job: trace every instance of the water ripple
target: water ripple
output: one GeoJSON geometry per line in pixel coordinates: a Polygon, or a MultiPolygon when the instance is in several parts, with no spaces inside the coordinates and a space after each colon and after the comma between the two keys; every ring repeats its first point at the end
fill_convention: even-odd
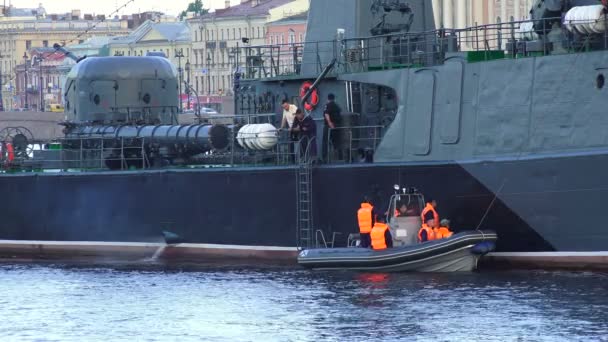
{"type": "Polygon", "coordinates": [[[441,341],[608,341],[608,283],[606,274],[558,272],[527,272],[448,274],[390,274],[332,273],[285,269],[267,270],[213,269],[186,272],[179,269],[157,270],[130,270],[106,268],[79,268],[63,266],[3,265],[0,270],[0,341],[186,341],[215,340],[238,341],[366,341],[370,340],[441,341]]]}

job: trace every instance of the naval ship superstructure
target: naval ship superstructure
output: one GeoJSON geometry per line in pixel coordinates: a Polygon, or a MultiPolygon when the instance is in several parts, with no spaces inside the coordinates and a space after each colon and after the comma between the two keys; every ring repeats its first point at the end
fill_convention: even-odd
{"type": "Polygon", "coordinates": [[[146,62],[154,72],[138,71],[136,76],[126,71],[144,67],[136,57],[111,57],[109,64],[94,58],[80,62],[71,73],[66,98],[66,138],[53,152],[57,160],[34,167],[29,152],[14,160],[30,166],[30,173],[17,166],[0,175],[0,191],[5,195],[0,211],[0,239],[74,241],[155,241],[166,228],[187,242],[226,245],[303,247],[345,245],[349,234],[357,231],[356,211],[363,196],[371,196],[379,208],[392,193],[394,184],[416,188],[438,201],[440,216],[450,218],[454,230],[491,229],[499,234],[499,251],[607,251],[608,233],[603,227],[603,201],[608,195],[603,179],[608,169],[608,122],[605,77],[608,72],[608,43],[606,9],[600,1],[536,1],[530,19],[461,29],[435,28],[431,1],[311,0],[305,44],[245,46],[236,54],[242,65],[235,67],[235,117],[201,118],[196,124],[180,125],[176,122],[176,69],[154,57],[146,62]],[[257,143],[246,143],[246,125],[279,124],[282,98],[303,105],[318,124],[317,155],[322,155],[323,100],[332,92],[343,110],[342,125],[329,134],[339,134],[344,154],[340,160],[332,152],[324,163],[312,163],[309,157],[314,144],[290,156],[289,143],[257,130],[250,135],[257,143]],[[101,153],[103,159],[86,158],[101,153]],[[137,94],[131,104],[128,94],[137,94]]]}

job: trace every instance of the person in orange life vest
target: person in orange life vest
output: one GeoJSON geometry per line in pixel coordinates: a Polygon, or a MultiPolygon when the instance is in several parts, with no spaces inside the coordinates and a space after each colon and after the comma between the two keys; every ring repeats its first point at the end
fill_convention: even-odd
{"type": "Polygon", "coordinates": [[[430,225],[430,223],[434,220],[430,219],[428,221],[423,223],[421,228],[420,229],[418,234],[418,238],[419,242],[423,242],[435,240],[435,234],[434,230],[430,225]]]}
{"type": "Polygon", "coordinates": [[[385,219],[382,217],[378,217],[376,222],[371,232],[371,244],[373,250],[383,250],[388,248],[392,248],[393,246],[392,236],[388,226],[385,222],[385,219]]]}
{"type": "Polygon", "coordinates": [[[435,237],[435,239],[439,239],[448,238],[452,236],[453,234],[454,233],[450,231],[450,221],[446,219],[442,219],[440,223],[440,228],[438,228],[434,229],[435,237]]]}
{"type": "Polygon", "coordinates": [[[373,205],[370,199],[366,196],[364,198],[360,208],[357,213],[358,220],[360,232],[360,246],[364,248],[369,248],[371,245],[371,241],[370,234],[378,216],[378,213],[376,209],[373,205]]]}
{"type": "Polygon", "coordinates": [[[437,206],[437,202],[434,200],[429,200],[431,201],[427,202],[426,206],[422,212],[421,215],[422,222],[430,226],[428,227],[435,228],[439,228],[440,220],[439,221],[439,216],[436,210],[437,206]]]}

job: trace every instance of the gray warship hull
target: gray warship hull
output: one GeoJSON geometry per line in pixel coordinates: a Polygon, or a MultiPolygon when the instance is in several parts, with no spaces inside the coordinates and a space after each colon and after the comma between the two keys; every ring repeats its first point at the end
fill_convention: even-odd
{"type": "MultiPolygon", "coordinates": [[[[428,198],[438,199],[440,216],[450,218],[456,231],[491,229],[498,233],[497,251],[608,251],[608,232],[604,227],[603,201],[608,194],[605,177],[608,172],[608,88],[603,86],[608,65],[608,36],[603,34],[604,47],[578,45],[557,50],[561,37],[551,40],[544,30],[542,39],[512,41],[503,45],[509,36],[514,37],[514,25],[475,28],[448,33],[434,30],[430,1],[409,1],[416,16],[410,29],[422,32],[367,38],[375,20],[368,13],[373,0],[312,0],[307,39],[331,39],[344,29],[347,36],[324,44],[306,44],[294,74],[279,75],[264,68],[263,55],[248,60],[240,85],[235,85],[237,113],[249,115],[277,112],[281,98],[298,98],[303,81],[317,80],[320,98],[334,92],[347,117],[355,118],[359,126],[383,128],[381,138],[373,139],[373,162],[322,164],[311,168],[310,197],[305,200],[311,209],[302,209],[300,185],[301,166],[240,167],[69,173],[24,173],[0,175],[0,192],[5,195],[0,211],[0,240],[121,241],[149,242],[161,239],[163,229],[176,233],[184,242],[255,246],[303,246],[301,213],[311,211],[308,247],[322,240],[334,246],[345,246],[349,234],[356,231],[356,211],[364,195],[370,195],[381,209],[395,184],[417,187],[428,198]],[[317,75],[335,59],[338,65],[322,80],[317,75]],[[474,51],[443,48],[457,43],[474,51]],[[345,13],[326,23],[327,14],[345,13]],[[491,36],[482,43],[471,39],[491,36]],[[513,48],[519,44],[526,47],[521,52],[513,48]]],[[[322,104],[309,113],[322,126],[322,104]]],[[[393,11],[386,21],[404,22],[398,11],[393,11]]],[[[558,27],[550,17],[546,27],[558,27]]],[[[251,47],[257,54],[262,48],[251,47]]]]}
{"type": "MultiPolygon", "coordinates": [[[[181,236],[185,242],[256,246],[297,246],[296,228],[295,169],[231,170],[162,171],[61,175],[0,175],[0,189],[12,199],[3,203],[0,239],[13,240],[157,242],[162,240],[162,230],[169,230],[181,236]]],[[[602,200],[608,193],[602,186],[608,162],[608,154],[595,155],[558,157],[542,159],[495,162],[396,165],[392,164],[352,167],[319,167],[313,173],[316,227],[329,237],[338,232],[335,246],[345,246],[348,235],[356,231],[355,211],[360,195],[371,191],[378,200],[389,197],[391,185],[405,181],[423,188],[438,199],[441,216],[451,218],[454,226],[464,230],[478,227],[495,230],[499,236],[497,251],[606,251],[608,235],[598,224],[602,217],[602,200]],[[580,169],[588,170],[585,177],[580,177],[580,169]],[[538,170],[552,173],[549,178],[538,170]],[[489,207],[496,195],[498,200],[489,207]]]]}

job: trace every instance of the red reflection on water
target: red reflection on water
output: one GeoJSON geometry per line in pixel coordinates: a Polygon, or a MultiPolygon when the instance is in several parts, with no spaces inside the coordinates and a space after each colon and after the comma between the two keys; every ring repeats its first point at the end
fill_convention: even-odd
{"type": "Polygon", "coordinates": [[[359,282],[370,284],[375,288],[384,288],[390,279],[390,274],[386,273],[363,273],[357,275],[356,278],[359,282]]]}

